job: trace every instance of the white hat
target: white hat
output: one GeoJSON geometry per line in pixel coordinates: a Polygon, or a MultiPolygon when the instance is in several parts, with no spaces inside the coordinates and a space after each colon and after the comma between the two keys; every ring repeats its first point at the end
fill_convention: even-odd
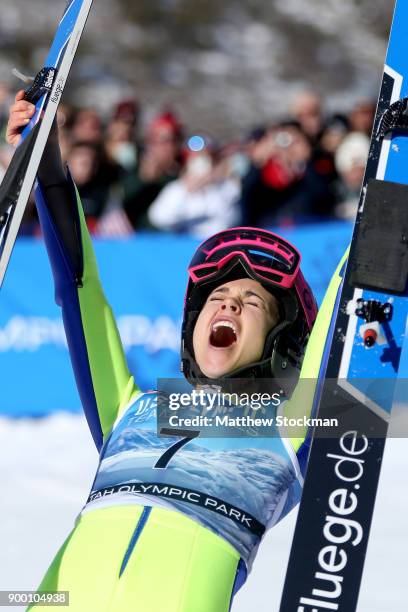
{"type": "Polygon", "coordinates": [[[340,145],[335,155],[335,163],[337,171],[342,174],[347,172],[356,166],[365,166],[368,158],[370,143],[369,139],[365,134],[358,132],[352,132],[346,136],[340,145]]]}

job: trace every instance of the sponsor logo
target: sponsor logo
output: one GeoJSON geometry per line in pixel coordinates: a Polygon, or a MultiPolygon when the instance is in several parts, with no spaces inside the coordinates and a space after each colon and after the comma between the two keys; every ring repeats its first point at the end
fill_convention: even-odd
{"type": "Polygon", "coordinates": [[[343,589],[344,572],[349,562],[349,552],[355,547],[359,546],[363,539],[364,533],[362,525],[353,518],[358,507],[359,502],[360,482],[363,477],[365,463],[364,456],[369,446],[367,437],[355,431],[348,431],[342,435],[339,441],[340,450],[338,454],[327,453],[327,460],[334,460],[334,473],[340,485],[330,493],[327,503],[328,511],[323,528],[323,537],[325,544],[318,553],[318,569],[315,573],[316,585],[312,590],[311,594],[300,598],[297,612],[320,612],[324,610],[338,611],[343,589]]]}
{"type": "Polygon", "coordinates": [[[51,101],[54,103],[58,103],[61,96],[63,92],[64,84],[64,79],[61,77],[59,78],[52,97],[51,96],[51,101]]]}
{"type": "Polygon", "coordinates": [[[47,89],[51,89],[53,84],[55,74],[55,70],[51,69],[52,70],[49,70],[45,79],[44,85],[47,89]]]}

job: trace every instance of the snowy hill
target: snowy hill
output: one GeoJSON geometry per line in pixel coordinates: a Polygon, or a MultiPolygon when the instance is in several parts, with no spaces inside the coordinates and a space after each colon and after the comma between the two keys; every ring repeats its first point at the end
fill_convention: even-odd
{"type": "MultiPolygon", "coordinates": [[[[345,109],[356,96],[377,95],[393,3],[380,0],[309,0],[292,0],[264,2],[260,0],[230,0],[220,3],[215,0],[156,0],[141,2],[98,0],[94,5],[67,95],[72,100],[108,107],[123,94],[135,93],[150,113],[166,102],[180,111],[191,128],[202,128],[225,134],[283,114],[288,107],[288,98],[307,83],[328,97],[331,108],[345,109]]],[[[0,80],[9,79],[10,69],[16,65],[24,71],[35,71],[41,64],[63,3],[52,0],[3,0],[0,27],[0,80]]]]}

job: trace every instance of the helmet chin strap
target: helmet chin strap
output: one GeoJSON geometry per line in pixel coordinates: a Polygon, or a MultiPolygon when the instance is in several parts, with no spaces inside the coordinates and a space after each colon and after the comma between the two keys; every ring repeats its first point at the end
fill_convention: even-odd
{"type": "Polygon", "coordinates": [[[299,361],[292,361],[279,354],[277,348],[273,346],[276,339],[283,330],[292,323],[289,321],[284,321],[273,328],[269,333],[266,339],[262,357],[259,361],[250,363],[240,367],[228,373],[214,379],[208,378],[200,369],[189,347],[183,347],[183,365],[182,370],[188,381],[192,384],[210,383],[213,379],[215,384],[223,388],[234,386],[234,380],[241,379],[244,384],[252,385],[256,380],[268,380],[277,390],[282,391],[287,398],[290,397],[296,385],[296,381],[299,370],[299,361]]]}
{"type": "Polygon", "coordinates": [[[203,384],[216,386],[229,392],[246,391],[251,388],[254,392],[258,390],[256,386],[263,388],[263,381],[267,381],[268,385],[268,391],[277,391],[287,399],[291,396],[297,383],[298,368],[284,359],[274,351],[273,356],[266,359],[248,364],[220,377],[214,378],[208,378],[203,374],[194,360],[190,359],[188,364],[190,367],[188,375],[186,370],[184,373],[190,384],[195,385],[203,384]],[[192,368],[190,364],[194,364],[192,368]]]}

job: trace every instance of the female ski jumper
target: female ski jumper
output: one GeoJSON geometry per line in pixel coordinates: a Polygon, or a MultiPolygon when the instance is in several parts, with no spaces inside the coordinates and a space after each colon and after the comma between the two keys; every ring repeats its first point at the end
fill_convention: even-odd
{"type": "MultiPolygon", "coordinates": [[[[40,171],[40,182],[36,191],[36,202],[55,281],[57,303],[61,306],[70,354],[87,421],[100,456],[99,467],[88,499],[72,531],[58,553],[40,586],[38,591],[67,590],[70,595],[70,612],[228,612],[234,594],[245,580],[264,532],[298,503],[307,453],[306,433],[298,439],[268,438],[235,438],[193,439],[178,450],[166,464],[160,458],[179,438],[159,438],[156,434],[156,393],[142,393],[129,371],[113,314],[103,294],[91,241],[86,226],[79,196],[70,177],[47,183],[40,171]]],[[[301,376],[317,379],[329,329],[333,306],[342,279],[338,270],[333,279],[310,340],[301,376]]],[[[309,414],[312,409],[312,397],[299,400],[294,399],[283,406],[284,415],[309,414]]]]}

